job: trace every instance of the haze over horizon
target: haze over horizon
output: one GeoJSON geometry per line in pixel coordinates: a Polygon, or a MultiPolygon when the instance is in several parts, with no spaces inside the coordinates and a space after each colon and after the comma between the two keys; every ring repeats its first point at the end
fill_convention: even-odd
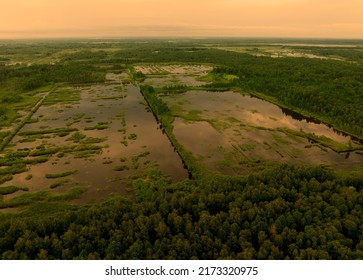
{"type": "Polygon", "coordinates": [[[189,0],[179,1],[156,0],[152,1],[140,0],[19,0],[3,1],[0,12],[0,39],[47,38],[110,37],[145,37],[149,36],[162,37],[275,37],[363,39],[363,0],[358,0],[208,0],[193,1],[189,0]]]}

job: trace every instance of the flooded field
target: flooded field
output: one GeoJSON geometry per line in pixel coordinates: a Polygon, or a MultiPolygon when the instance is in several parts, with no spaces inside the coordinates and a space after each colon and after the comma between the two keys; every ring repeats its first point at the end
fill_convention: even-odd
{"type": "Polygon", "coordinates": [[[275,105],[257,98],[230,91],[224,92],[190,91],[183,94],[166,95],[162,96],[172,110],[172,114],[177,117],[174,123],[174,132],[181,144],[196,155],[199,160],[211,169],[226,174],[246,174],[253,168],[261,168],[265,165],[284,162],[301,165],[324,165],[339,170],[349,170],[363,164],[363,156],[359,149],[363,147],[352,138],[341,134],[322,123],[316,123],[302,117],[295,118],[286,111],[275,105]],[[352,149],[357,151],[349,152],[335,152],[336,147],[347,150],[352,149]]]}
{"type": "MultiPolygon", "coordinates": [[[[324,59],[323,60],[329,59],[336,60],[343,60],[339,57],[323,56],[314,54],[308,51],[305,51],[290,49],[283,46],[275,45],[277,46],[265,46],[251,47],[247,46],[239,47],[217,47],[217,49],[236,52],[250,54],[256,56],[262,56],[274,58],[292,57],[299,58],[324,59]]],[[[305,45],[300,45],[303,46],[305,45]]]]}
{"type": "Polygon", "coordinates": [[[212,70],[212,66],[200,65],[164,65],[156,64],[154,65],[141,65],[135,66],[135,70],[143,73],[146,77],[144,83],[155,87],[172,86],[182,85],[191,86],[198,86],[203,85],[206,83],[197,79],[205,75],[212,70]]]}
{"type": "Polygon", "coordinates": [[[132,190],[127,187],[135,176],[142,176],[148,168],[158,167],[165,176],[170,177],[172,181],[178,181],[188,177],[181,160],[160,128],[151,112],[147,111],[138,87],[121,81],[128,77],[111,74],[107,74],[107,84],[102,84],[76,88],[60,88],[48,95],[41,106],[33,115],[29,122],[25,124],[2,153],[0,159],[0,171],[1,187],[16,186],[18,191],[4,195],[3,200],[7,201],[27,191],[48,190],[55,193],[61,193],[77,186],[85,190],[78,203],[103,200],[112,193],[127,193],[132,190]]]}
{"type": "MultiPolygon", "coordinates": [[[[46,190],[54,194],[63,194],[78,188],[82,193],[76,202],[83,203],[102,200],[114,193],[128,194],[132,192],[131,183],[134,179],[143,176],[152,168],[157,168],[174,182],[187,178],[188,174],[179,156],[150,111],[138,87],[130,83],[127,74],[119,75],[108,73],[106,83],[77,87],[60,87],[38,95],[39,102],[32,107],[19,112],[20,118],[7,129],[17,132],[0,155],[0,197],[3,205],[23,194],[46,190]]],[[[298,165],[323,165],[338,170],[352,170],[363,167],[363,145],[355,139],[336,131],[327,125],[281,108],[269,102],[233,91],[219,92],[209,92],[201,90],[190,90],[184,93],[159,95],[167,103],[174,117],[173,132],[177,140],[200,162],[210,170],[229,175],[245,175],[268,166],[283,163],[298,165]]],[[[135,66],[135,70],[147,76],[143,83],[158,87],[185,85],[195,89],[209,81],[202,79],[213,69],[209,66],[197,65],[170,65],[156,64],[135,66]]],[[[14,211],[6,205],[2,211],[14,211]]]]}

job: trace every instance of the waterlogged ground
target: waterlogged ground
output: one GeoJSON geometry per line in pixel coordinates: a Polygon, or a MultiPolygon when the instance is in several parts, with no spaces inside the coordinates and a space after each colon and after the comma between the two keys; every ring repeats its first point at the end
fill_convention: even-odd
{"type": "MultiPolygon", "coordinates": [[[[160,128],[153,115],[147,108],[138,87],[130,84],[127,75],[107,74],[107,83],[80,87],[62,87],[39,94],[38,99],[43,100],[40,106],[23,109],[17,122],[7,128],[11,132],[22,126],[10,143],[0,154],[0,211],[12,211],[19,205],[14,200],[25,194],[33,194],[45,190],[54,194],[67,194],[77,188],[83,192],[75,202],[82,203],[100,201],[114,193],[128,194],[133,191],[129,184],[136,178],[144,176],[150,170],[156,167],[173,181],[185,179],[188,175],[180,158],[160,128]],[[21,126],[26,117],[28,122],[21,126]]],[[[338,170],[363,170],[363,145],[356,140],[312,119],[306,119],[297,114],[260,99],[232,91],[220,92],[209,92],[201,90],[191,90],[184,93],[159,95],[166,102],[175,118],[173,132],[179,142],[210,170],[229,175],[245,175],[268,166],[283,162],[298,165],[323,165],[338,170]]],[[[204,78],[213,67],[200,65],[150,65],[136,65],[135,70],[147,75],[143,83],[158,87],[185,85],[195,88],[206,83],[204,78]]]]}
{"type": "Polygon", "coordinates": [[[153,64],[151,65],[141,65],[135,66],[135,70],[140,72],[146,75],[144,83],[155,87],[172,86],[182,85],[193,86],[198,86],[203,85],[206,83],[197,79],[205,75],[212,70],[212,66],[200,65],[169,65],[153,64]]]}
{"type": "Polygon", "coordinates": [[[113,193],[128,193],[131,189],[129,185],[133,178],[143,175],[149,168],[158,167],[164,175],[170,177],[174,182],[187,178],[188,174],[184,168],[181,160],[160,128],[151,112],[147,111],[141,94],[138,88],[126,82],[127,77],[113,74],[107,74],[108,83],[76,88],[60,88],[48,95],[45,99],[42,106],[32,116],[30,123],[25,124],[1,155],[0,162],[0,176],[2,180],[1,187],[16,186],[19,190],[11,194],[3,195],[3,201],[9,201],[13,198],[27,192],[46,190],[57,193],[61,193],[77,186],[85,190],[78,202],[82,203],[101,200],[113,193]]]}
{"type": "Polygon", "coordinates": [[[225,174],[246,174],[253,169],[264,168],[266,165],[283,162],[301,165],[324,165],[339,170],[350,170],[363,165],[363,154],[358,150],[351,152],[339,152],[334,151],[337,147],[342,149],[357,148],[362,146],[350,137],[340,134],[324,124],[314,122],[301,117],[295,118],[288,112],[271,103],[246,95],[231,91],[223,92],[189,91],[182,94],[162,95],[163,100],[167,102],[172,111],[173,115],[177,117],[174,122],[174,134],[184,147],[195,154],[200,161],[210,169],[225,174]],[[319,142],[311,140],[315,138],[324,140],[319,142]]]}
{"type": "MultiPolygon", "coordinates": [[[[245,53],[256,56],[262,56],[274,58],[291,57],[299,58],[301,57],[315,59],[322,59],[343,60],[343,57],[333,56],[324,56],[313,54],[309,50],[305,50],[305,51],[288,48],[288,46],[310,46],[303,44],[299,45],[299,44],[292,45],[286,44],[281,45],[275,44],[277,45],[263,46],[248,46],[226,47],[216,47],[217,49],[236,52],[241,53],[245,53]]],[[[317,45],[323,47],[329,47],[328,45],[317,45]]],[[[330,47],[339,46],[340,45],[331,45],[330,47]]]]}

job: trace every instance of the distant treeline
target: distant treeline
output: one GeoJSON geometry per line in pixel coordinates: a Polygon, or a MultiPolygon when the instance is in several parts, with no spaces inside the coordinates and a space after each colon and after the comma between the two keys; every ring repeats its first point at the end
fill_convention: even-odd
{"type": "Polygon", "coordinates": [[[63,82],[68,83],[82,83],[103,82],[105,79],[105,71],[89,63],[80,63],[65,63],[50,65],[13,66],[4,66],[0,67],[0,85],[3,85],[3,88],[20,92],[25,91],[29,91],[53,83],[63,82]]]}

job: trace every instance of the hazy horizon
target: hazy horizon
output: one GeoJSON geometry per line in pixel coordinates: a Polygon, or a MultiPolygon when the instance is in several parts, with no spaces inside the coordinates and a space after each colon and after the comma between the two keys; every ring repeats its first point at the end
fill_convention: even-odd
{"type": "Polygon", "coordinates": [[[363,39],[363,1],[357,0],[340,1],[336,0],[210,0],[202,0],[196,1],[186,0],[182,2],[162,0],[149,1],[143,0],[71,0],[54,1],[38,0],[12,0],[2,4],[0,12],[0,39],[50,39],[63,38],[67,39],[76,38],[131,38],[143,37],[206,38],[218,37],[235,38],[260,38],[357,39],[363,39]]]}

